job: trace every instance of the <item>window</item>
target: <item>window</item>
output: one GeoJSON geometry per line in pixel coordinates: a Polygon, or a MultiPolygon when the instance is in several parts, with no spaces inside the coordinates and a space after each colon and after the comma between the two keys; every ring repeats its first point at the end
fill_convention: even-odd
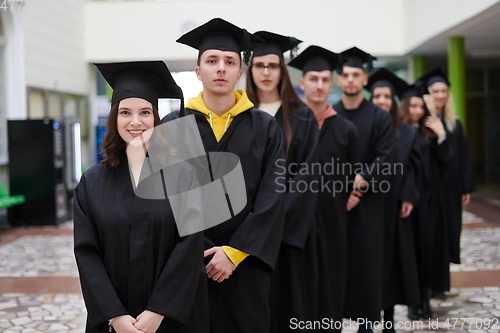
{"type": "Polygon", "coordinates": [[[31,119],[42,119],[46,117],[45,106],[45,100],[44,95],[42,91],[34,90],[30,90],[28,96],[28,107],[29,113],[28,118],[31,119]]]}
{"type": "Polygon", "coordinates": [[[106,81],[100,72],[99,72],[96,67],[96,80],[97,96],[106,96],[107,94],[108,85],[106,81]]]}

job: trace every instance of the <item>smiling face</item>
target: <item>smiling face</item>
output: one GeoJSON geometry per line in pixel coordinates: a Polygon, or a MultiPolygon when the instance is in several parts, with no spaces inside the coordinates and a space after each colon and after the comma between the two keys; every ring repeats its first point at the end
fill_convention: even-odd
{"type": "Polygon", "coordinates": [[[434,101],[435,106],[438,110],[442,110],[445,106],[448,99],[449,94],[449,90],[448,85],[442,82],[436,82],[429,87],[429,92],[434,101]]]}
{"type": "Polygon", "coordinates": [[[241,59],[236,52],[216,50],[207,50],[200,56],[199,65],[194,69],[199,80],[203,82],[204,91],[216,95],[225,95],[233,92],[235,86],[239,81],[243,72],[240,68],[241,59]]]}
{"type": "Polygon", "coordinates": [[[326,102],[330,93],[333,89],[333,85],[332,72],[328,70],[322,71],[307,71],[304,75],[299,81],[300,88],[304,91],[307,103],[316,104],[321,104],[326,102]]]}
{"type": "MultiPolygon", "coordinates": [[[[128,145],[136,138],[139,138],[146,131],[154,128],[154,122],[153,107],[151,103],[141,98],[128,98],[120,101],[118,106],[117,125],[118,132],[120,136],[128,145]]],[[[146,137],[144,141],[148,141],[149,137],[146,137]]]]}
{"type": "Polygon", "coordinates": [[[269,92],[277,91],[281,79],[281,75],[280,56],[273,54],[270,54],[262,56],[254,57],[252,63],[252,68],[251,66],[253,80],[258,89],[262,92],[269,92]]]}
{"type": "Polygon", "coordinates": [[[425,112],[424,109],[424,101],[422,98],[418,97],[411,97],[409,103],[409,115],[411,123],[415,123],[419,121],[423,116],[425,112]]]}
{"type": "Polygon", "coordinates": [[[392,92],[390,88],[388,87],[376,87],[378,88],[374,88],[372,95],[372,103],[378,106],[384,110],[390,112],[392,105],[393,98],[392,97],[392,92]]]}

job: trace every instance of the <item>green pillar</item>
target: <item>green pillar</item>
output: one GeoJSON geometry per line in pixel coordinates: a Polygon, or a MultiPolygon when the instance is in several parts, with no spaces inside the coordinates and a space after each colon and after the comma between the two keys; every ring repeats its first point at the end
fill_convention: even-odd
{"type": "Polygon", "coordinates": [[[465,78],[466,74],[465,51],[465,45],[464,38],[460,36],[450,36],[448,40],[448,77],[451,84],[450,90],[454,98],[456,109],[456,113],[463,125],[465,133],[466,127],[466,85],[465,78]]]}
{"type": "Polygon", "coordinates": [[[425,74],[427,70],[426,57],[425,55],[414,55],[413,58],[413,79],[416,80],[425,74]]]}

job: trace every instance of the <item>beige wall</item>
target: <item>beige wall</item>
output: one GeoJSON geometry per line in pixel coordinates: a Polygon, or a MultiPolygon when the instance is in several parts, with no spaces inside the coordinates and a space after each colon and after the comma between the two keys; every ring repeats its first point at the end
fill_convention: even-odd
{"type": "Polygon", "coordinates": [[[171,1],[147,2],[137,1],[115,2],[88,2],[85,8],[86,18],[86,58],[90,61],[100,61],[142,59],[184,60],[196,58],[197,52],[189,47],[174,42],[183,33],[215,17],[221,17],[252,32],[259,30],[267,30],[296,37],[303,40],[302,50],[311,44],[317,44],[335,51],[341,51],[354,45],[364,48],[376,54],[395,55],[403,53],[403,19],[400,14],[403,8],[403,0],[285,0],[245,0],[233,1],[221,0],[207,1],[171,1]],[[384,20],[376,15],[384,14],[384,20]]]}
{"type": "Polygon", "coordinates": [[[215,17],[221,17],[253,32],[257,30],[266,30],[294,36],[305,41],[300,48],[304,49],[311,44],[318,44],[334,51],[341,51],[354,45],[367,50],[376,56],[403,56],[422,43],[499,2],[498,0],[300,0],[213,0],[199,0],[179,1],[96,1],[87,3],[85,10],[86,16],[86,58],[90,61],[103,61],[137,59],[163,59],[169,61],[195,59],[196,51],[174,42],[182,33],[215,17]]]}
{"type": "Polygon", "coordinates": [[[21,8],[21,12],[25,44],[26,86],[83,95],[88,95],[88,84],[87,63],[84,50],[84,12],[85,0],[37,0],[24,2],[21,8]]]}

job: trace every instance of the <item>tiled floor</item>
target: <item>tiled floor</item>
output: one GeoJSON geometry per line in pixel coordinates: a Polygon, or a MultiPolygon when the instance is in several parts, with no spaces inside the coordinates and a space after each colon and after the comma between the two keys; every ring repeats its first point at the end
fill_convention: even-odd
{"type": "MultiPolygon", "coordinates": [[[[485,287],[481,288],[454,288],[447,294],[447,298],[445,301],[432,299],[431,304],[433,311],[435,317],[431,320],[410,321],[407,317],[407,310],[406,306],[399,305],[395,307],[394,326],[397,332],[426,332],[433,331],[446,332],[444,331],[479,333],[487,332],[492,333],[498,333],[500,329],[500,287],[485,287]]],[[[355,323],[348,327],[352,323],[344,323],[344,327],[348,328],[343,330],[343,332],[356,333],[355,323]]],[[[380,323],[374,323],[373,329],[376,333],[382,331],[383,325],[388,325],[380,321],[380,323]]]]}
{"type": "Polygon", "coordinates": [[[35,332],[83,332],[86,318],[85,307],[81,295],[78,293],[65,294],[53,293],[39,293],[35,294],[15,293],[5,293],[0,296],[0,330],[6,333],[11,332],[22,333],[35,332]]]}
{"type": "MultiPolygon", "coordinates": [[[[0,235],[0,332],[9,333],[52,332],[83,332],[85,323],[85,308],[82,300],[72,248],[72,223],[68,222],[56,227],[37,227],[12,229],[0,235]]],[[[479,196],[472,201],[464,215],[464,228],[462,236],[462,265],[451,265],[452,290],[448,293],[445,302],[433,299],[431,303],[435,317],[432,321],[410,321],[406,316],[407,311],[405,306],[397,306],[395,310],[395,327],[398,332],[413,332],[420,333],[434,331],[444,332],[499,333],[500,326],[500,208],[479,196]]],[[[345,320],[343,333],[352,333],[356,332],[356,324],[345,320]]],[[[382,331],[380,326],[375,326],[375,333],[382,331]]]]}

